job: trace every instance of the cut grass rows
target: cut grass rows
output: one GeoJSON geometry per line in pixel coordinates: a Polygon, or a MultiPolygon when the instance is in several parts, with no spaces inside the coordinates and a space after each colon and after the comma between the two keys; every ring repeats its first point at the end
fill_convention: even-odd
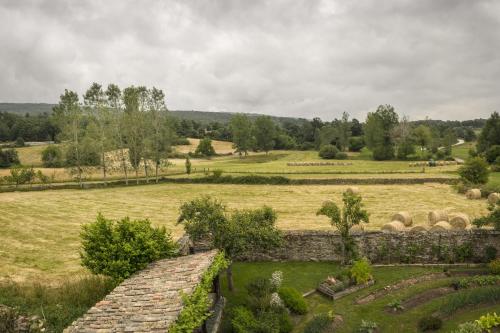
{"type": "MultiPolygon", "coordinates": [[[[134,218],[149,218],[154,224],[165,226],[173,232],[174,237],[179,237],[183,232],[181,226],[176,225],[180,204],[201,195],[213,195],[227,203],[229,209],[253,208],[268,204],[278,212],[278,228],[290,230],[310,229],[331,230],[328,218],[315,215],[324,200],[333,200],[340,204],[343,192],[348,186],[319,186],[232,185],[160,184],[147,186],[121,187],[106,189],[0,193],[1,210],[0,219],[0,277],[9,276],[16,279],[35,278],[42,274],[45,279],[80,272],[78,252],[80,240],[79,235],[81,225],[93,221],[99,212],[110,218],[120,218],[127,216],[134,218]]],[[[473,218],[487,212],[485,200],[471,201],[453,191],[450,186],[437,184],[419,185],[359,185],[362,197],[370,216],[370,223],[365,226],[369,229],[377,229],[389,220],[392,215],[403,208],[411,213],[416,224],[425,224],[429,210],[442,209],[467,213],[473,218]]]]}

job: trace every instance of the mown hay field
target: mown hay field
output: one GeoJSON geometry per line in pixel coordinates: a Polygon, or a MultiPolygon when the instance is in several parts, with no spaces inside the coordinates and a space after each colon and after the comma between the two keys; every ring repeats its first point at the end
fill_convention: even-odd
{"type": "MultiPolygon", "coordinates": [[[[110,218],[120,218],[126,216],[133,218],[149,218],[154,224],[165,226],[172,231],[175,239],[183,234],[182,227],[175,225],[180,204],[201,195],[213,195],[224,201],[230,209],[251,208],[268,205],[277,210],[279,229],[330,229],[328,219],[322,216],[316,216],[316,211],[326,199],[341,203],[341,194],[348,186],[289,186],[237,185],[160,184],[158,185],[122,187],[106,189],[80,190],[53,190],[37,192],[22,192],[0,193],[0,278],[10,277],[16,280],[56,279],[83,271],[79,264],[79,233],[82,224],[93,221],[99,212],[110,218]]],[[[358,185],[371,217],[368,229],[377,229],[389,220],[392,215],[401,210],[409,211],[417,224],[425,223],[429,210],[444,209],[455,212],[463,212],[475,217],[486,213],[486,200],[467,200],[464,195],[457,194],[449,185],[433,184],[419,185],[358,185]]]]}

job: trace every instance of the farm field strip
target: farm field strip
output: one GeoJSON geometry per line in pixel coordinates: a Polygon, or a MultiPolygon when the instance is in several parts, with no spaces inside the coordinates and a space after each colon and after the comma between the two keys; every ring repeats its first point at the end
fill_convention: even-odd
{"type": "MultiPolygon", "coordinates": [[[[50,190],[39,192],[22,192],[0,193],[0,277],[10,276],[20,280],[41,274],[47,276],[60,276],[81,272],[78,256],[80,226],[95,219],[99,211],[109,218],[121,218],[127,216],[134,218],[149,218],[154,224],[166,226],[176,239],[183,233],[182,227],[175,224],[181,203],[202,195],[213,195],[225,202],[230,209],[253,208],[268,204],[278,212],[278,227],[282,229],[316,229],[327,230],[332,229],[326,217],[316,216],[316,211],[326,199],[341,203],[342,192],[348,187],[339,185],[306,185],[294,186],[260,185],[160,184],[156,185],[84,190],[50,190]]],[[[359,185],[366,207],[370,214],[370,223],[366,225],[366,229],[376,229],[390,220],[391,215],[403,209],[413,214],[415,224],[426,224],[428,211],[436,209],[447,209],[451,211],[464,212],[475,218],[486,213],[486,202],[482,200],[470,201],[447,185],[437,184],[419,185],[359,185]]]]}

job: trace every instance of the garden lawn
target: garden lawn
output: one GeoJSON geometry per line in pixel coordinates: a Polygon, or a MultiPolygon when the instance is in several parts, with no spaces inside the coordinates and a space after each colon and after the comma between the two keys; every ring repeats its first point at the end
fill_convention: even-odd
{"type": "MultiPolygon", "coordinates": [[[[294,331],[298,333],[302,331],[306,324],[315,314],[324,313],[332,310],[343,317],[344,323],[336,332],[355,332],[362,320],[368,320],[377,322],[381,332],[417,332],[417,322],[420,317],[432,314],[444,304],[450,295],[435,299],[400,314],[386,313],[386,305],[393,300],[402,300],[416,295],[428,289],[449,285],[453,278],[447,278],[440,280],[427,281],[410,287],[393,292],[370,303],[362,305],[354,305],[354,300],[362,295],[366,295],[372,291],[408,278],[441,271],[439,268],[410,267],[374,267],[373,274],[377,284],[333,302],[317,293],[306,298],[309,308],[309,313],[304,316],[295,317],[296,325],[294,331]]],[[[227,313],[230,313],[230,308],[243,302],[246,294],[245,285],[254,278],[260,276],[269,277],[273,271],[279,270],[283,272],[283,286],[297,288],[302,293],[315,288],[317,284],[329,275],[334,275],[341,269],[338,265],[331,263],[293,262],[284,263],[261,262],[259,263],[235,263],[234,268],[234,275],[236,291],[232,293],[227,290],[225,276],[222,280],[223,292],[228,299],[227,313]]],[[[442,332],[448,332],[450,328],[454,328],[460,323],[475,319],[489,311],[500,311],[500,304],[489,304],[480,306],[473,310],[465,309],[456,313],[446,320],[442,332]]],[[[225,325],[230,325],[226,315],[225,325]]]]}
{"type": "MultiPolygon", "coordinates": [[[[278,227],[286,230],[307,229],[331,230],[329,220],[323,216],[316,216],[316,212],[325,200],[333,200],[340,204],[343,192],[348,186],[328,186],[314,185],[308,186],[244,185],[159,184],[146,186],[117,187],[106,189],[78,190],[56,190],[0,193],[0,278],[10,277],[16,280],[49,279],[67,276],[81,271],[78,252],[80,241],[79,234],[82,224],[93,221],[99,212],[110,218],[121,218],[127,216],[134,218],[148,218],[156,225],[166,226],[177,239],[184,231],[176,223],[181,203],[203,195],[215,196],[227,204],[229,209],[256,208],[267,204],[278,212],[278,227]]],[[[464,195],[457,194],[451,186],[440,184],[418,185],[358,185],[370,217],[370,223],[365,226],[369,229],[377,229],[390,220],[391,216],[398,211],[407,209],[413,216],[416,224],[425,224],[429,210],[442,209],[457,212],[464,212],[475,218],[487,212],[485,200],[467,200],[464,195]]]]}

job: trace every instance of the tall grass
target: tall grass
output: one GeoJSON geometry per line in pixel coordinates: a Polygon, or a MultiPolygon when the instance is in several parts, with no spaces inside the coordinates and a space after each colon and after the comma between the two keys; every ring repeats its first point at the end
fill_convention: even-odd
{"type": "Polygon", "coordinates": [[[0,283],[0,304],[4,304],[11,307],[17,308],[21,314],[28,315],[35,315],[45,319],[48,332],[60,332],[77,318],[84,314],[87,310],[100,300],[115,287],[113,283],[109,278],[97,276],[83,276],[64,281],[56,286],[49,286],[38,283],[29,284],[10,281],[0,283]]]}
{"type": "Polygon", "coordinates": [[[440,307],[439,311],[441,315],[448,316],[465,307],[470,306],[486,303],[495,303],[500,302],[500,288],[497,286],[488,286],[490,287],[479,288],[468,290],[463,292],[457,293],[445,299],[440,307]]]}

